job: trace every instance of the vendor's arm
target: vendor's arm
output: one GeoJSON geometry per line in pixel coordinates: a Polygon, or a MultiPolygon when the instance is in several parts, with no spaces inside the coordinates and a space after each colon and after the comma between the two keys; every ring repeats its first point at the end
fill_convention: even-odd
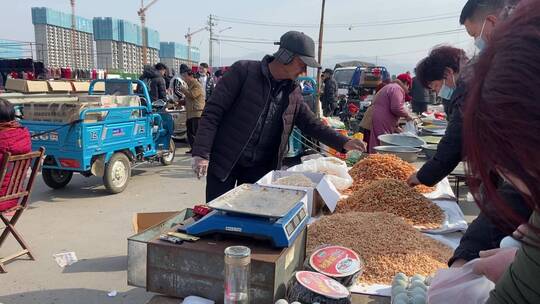
{"type": "Polygon", "coordinates": [[[479,252],[481,251],[493,249],[498,247],[501,240],[507,235],[500,232],[497,228],[484,213],[480,213],[478,217],[471,223],[461,240],[459,245],[454,252],[453,257],[449,260],[448,265],[451,266],[456,261],[463,260],[468,262],[479,257],[479,252]]]}
{"type": "Polygon", "coordinates": [[[195,83],[188,88],[190,89],[183,89],[182,92],[183,93],[189,98],[193,100],[195,100],[202,96],[203,96],[203,89],[201,85],[200,85],[197,80],[196,83],[195,83]]]}
{"type": "Polygon", "coordinates": [[[403,117],[409,119],[410,117],[409,113],[405,110],[404,103],[405,95],[402,89],[401,89],[397,87],[391,87],[387,92],[389,100],[390,100],[390,110],[392,114],[398,117],[403,117]]]}
{"type": "Polygon", "coordinates": [[[217,130],[224,114],[234,103],[243,85],[242,79],[246,78],[247,71],[246,62],[237,62],[231,66],[227,73],[223,77],[216,87],[212,95],[206,104],[199,125],[192,155],[201,157],[205,159],[209,159],[217,130]]]}
{"type": "MultiPolygon", "coordinates": [[[[452,111],[446,131],[437,148],[437,151],[433,158],[424,164],[417,174],[418,181],[422,184],[429,186],[433,186],[450,174],[458,165],[462,159],[462,130],[463,120],[461,108],[461,100],[453,100],[452,106],[455,107],[452,111]]],[[[458,89],[454,94],[453,99],[458,98],[463,99],[465,96],[464,88],[458,89]]]]}
{"type": "Polygon", "coordinates": [[[339,151],[344,150],[344,146],[350,139],[347,137],[340,134],[333,129],[323,124],[313,113],[306,104],[302,102],[299,106],[299,110],[296,117],[295,121],[295,125],[305,134],[310,137],[316,138],[325,144],[339,151]]]}

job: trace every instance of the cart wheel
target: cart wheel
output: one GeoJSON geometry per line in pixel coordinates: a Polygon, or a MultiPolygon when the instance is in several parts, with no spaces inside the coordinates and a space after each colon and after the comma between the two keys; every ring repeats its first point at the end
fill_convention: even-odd
{"type": "Polygon", "coordinates": [[[170,142],[169,151],[167,155],[162,157],[161,156],[160,162],[161,160],[162,165],[166,166],[171,165],[174,159],[176,149],[174,140],[171,137],[170,142]]]}
{"type": "Polygon", "coordinates": [[[71,180],[73,175],[72,171],[53,169],[42,168],[42,177],[46,185],[54,189],[59,189],[65,187],[71,180]]]}
{"type": "Polygon", "coordinates": [[[105,166],[105,170],[103,178],[104,184],[106,188],[110,193],[115,194],[122,192],[127,186],[131,173],[131,164],[128,158],[124,153],[119,152],[114,154],[105,166]]]}

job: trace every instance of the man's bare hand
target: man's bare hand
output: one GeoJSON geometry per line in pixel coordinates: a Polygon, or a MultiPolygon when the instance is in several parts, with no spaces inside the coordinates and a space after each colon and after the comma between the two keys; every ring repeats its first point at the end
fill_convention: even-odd
{"type": "Polygon", "coordinates": [[[209,161],[205,159],[198,156],[194,156],[192,159],[192,168],[194,171],[198,179],[207,175],[208,165],[209,165],[209,161]]]}

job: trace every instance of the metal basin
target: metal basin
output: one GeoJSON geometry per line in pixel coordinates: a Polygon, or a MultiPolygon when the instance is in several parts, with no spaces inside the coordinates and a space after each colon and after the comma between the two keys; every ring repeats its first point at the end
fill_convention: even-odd
{"type": "Polygon", "coordinates": [[[418,137],[400,134],[385,134],[378,136],[379,141],[380,141],[382,146],[392,146],[411,147],[420,148],[427,143],[418,137]]]}
{"type": "Polygon", "coordinates": [[[429,159],[433,158],[436,153],[438,145],[436,144],[427,144],[423,146],[422,145],[422,149],[428,159],[429,159]]]}
{"type": "Polygon", "coordinates": [[[378,147],[374,147],[374,150],[378,152],[376,153],[387,154],[393,154],[408,162],[412,162],[416,161],[418,157],[418,153],[422,149],[411,147],[389,146],[376,146],[378,147]]]}

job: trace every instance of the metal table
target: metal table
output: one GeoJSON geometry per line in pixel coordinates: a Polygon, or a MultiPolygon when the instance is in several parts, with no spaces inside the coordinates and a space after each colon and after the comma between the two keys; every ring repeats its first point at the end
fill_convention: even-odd
{"type": "MultiPolygon", "coordinates": [[[[357,294],[353,294],[352,299],[352,304],[390,304],[391,302],[390,298],[388,297],[373,296],[357,294]]],[[[180,299],[156,295],[145,304],[181,304],[180,299]]],[[[268,303],[271,304],[273,303],[268,303]]]]}

